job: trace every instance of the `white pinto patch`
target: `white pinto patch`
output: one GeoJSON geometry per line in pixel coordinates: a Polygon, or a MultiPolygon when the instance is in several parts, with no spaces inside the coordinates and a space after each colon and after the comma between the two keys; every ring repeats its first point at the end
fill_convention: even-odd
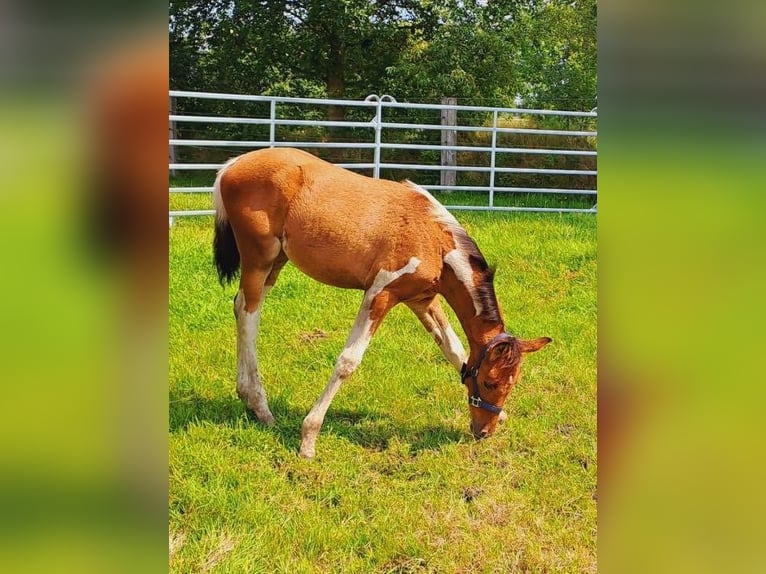
{"type": "Polygon", "coordinates": [[[453,215],[439,202],[434,198],[432,194],[422,187],[409,180],[405,180],[405,185],[424,196],[431,202],[433,215],[436,221],[445,226],[452,231],[453,228],[463,229],[453,215]]]}
{"type": "Polygon", "coordinates": [[[370,301],[387,286],[402,276],[406,274],[414,273],[422,261],[415,257],[411,257],[407,264],[397,271],[389,271],[381,269],[376,276],[371,286],[367,292],[365,298],[369,297],[370,301]]]}
{"type": "Polygon", "coordinates": [[[219,170],[214,183],[213,200],[213,205],[216,212],[216,222],[222,222],[227,220],[227,215],[221,197],[221,180],[224,172],[232,165],[242,157],[238,156],[228,160],[219,170]]]}
{"type": "Polygon", "coordinates": [[[473,301],[476,316],[480,315],[483,309],[482,305],[480,301],[474,284],[473,271],[467,255],[459,249],[454,249],[448,253],[444,258],[444,262],[451,267],[459,281],[464,284],[473,301]]]}
{"type": "MultiPolygon", "coordinates": [[[[447,254],[444,258],[444,262],[448,264],[454,271],[458,279],[464,284],[472,299],[477,316],[481,314],[483,308],[477,294],[473,279],[473,271],[467,256],[457,248],[447,254]]],[[[405,184],[411,189],[428,198],[432,205],[432,213],[435,220],[446,228],[454,236],[457,231],[465,233],[462,227],[452,214],[425,189],[409,180],[405,180],[405,184]]]]}

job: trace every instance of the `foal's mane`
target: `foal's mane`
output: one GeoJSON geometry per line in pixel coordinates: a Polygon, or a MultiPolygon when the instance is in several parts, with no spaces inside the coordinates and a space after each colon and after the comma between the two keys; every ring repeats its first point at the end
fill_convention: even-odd
{"type": "Polygon", "coordinates": [[[479,274],[479,280],[475,288],[483,309],[482,314],[483,318],[491,322],[503,324],[498,305],[493,283],[495,272],[495,267],[489,265],[475,242],[450,212],[425,189],[409,180],[402,182],[411,189],[426,197],[432,205],[432,214],[436,222],[450,232],[455,242],[455,247],[464,253],[467,257],[473,270],[479,274]]]}
{"type": "Polygon", "coordinates": [[[482,306],[482,315],[484,319],[493,322],[503,323],[498,306],[493,282],[495,273],[495,267],[489,265],[475,242],[460,225],[450,227],[457,248],[466,254],[473,270],[479,275],[479,280],[475,286],[476,291],[482,306]]]}

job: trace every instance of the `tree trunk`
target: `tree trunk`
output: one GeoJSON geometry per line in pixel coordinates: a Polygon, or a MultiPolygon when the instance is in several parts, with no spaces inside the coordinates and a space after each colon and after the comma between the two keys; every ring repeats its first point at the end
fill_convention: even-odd
{"type": "MultiPolygon", "coordinates": [[[[345,50],[340,37],[337,33],[333,33],[329,40],[329,57],[327,75],[327,91],[329,99],[342,99],[345,91],[345,77],[344,73],[345,61],[345,50]]],[[[331,121],[345,121],[345,106],[334,105],[329,107],[328,112],[328,119],[331,121]]]]}

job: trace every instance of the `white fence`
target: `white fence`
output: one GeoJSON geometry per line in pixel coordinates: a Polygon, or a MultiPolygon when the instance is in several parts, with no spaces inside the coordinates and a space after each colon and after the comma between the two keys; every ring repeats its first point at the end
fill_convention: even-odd
{"type": "MultiPolygon", "coordinates": [[[[224,163],[182,163],[175,159],[184,149],[211,150],[234,156],[249,150],[266,147],[287,147],[308,148],[316,153],[325,150],[367,151],[371,161],[335,162],[339,166],[380,177],[383,169],[394,180],[395,173],[418,174],[427,179],[429,172],[460,174],[485,180],[481,183],[455,184],[455,175],[438,183],[420,185],[436,193],[449,209],[508,211],[573,212],[596,213],[596,169],[560,169],[545,166],[564,156],[593,157],[589,162],[595,168],[596,112],[536,110],[438,104],[399,103],[393,97],[372,95],[361,101],[318,99],[170,91],[171,102],[170,127],[170,169],[177,182],[179,172],[210,170],[210,185],[177,185],[169,188],[171,194],[212,193],[213,172],[224,163]],[[263,108],[262,117],[229,116],[173,113],[177,102],[185,98],[256,103],[263,108]],[[185,124],[207,124],[212,132],[214,124],[268,127],[268,134],[263,128],[259,139],[204,139],[179,137],[185,124]],[[498,180],[532,175],[538,179],[565,176],[569,179],[588,176],[593,185],[586,188],[573,187],[509,185],[498,180]],[[354,141],[328,141],[329,137],[315,137],[314,141],[289,141],[298,128],[315,133],[317,129],[352,128],[354,141]],[[456,110],[457,121],[452,124],[397,120],[396,114],[408,110],[412,113],[456,110]],[[524,127],[524,117],[556,116],[563,123],[581,123],[582,129],[541,129],[537,127],[524,127]],[[563,147],[507,146],[501,140],[512,136],[521,137],[541,136],[561,142],[563,147]],[[359,117],[368,111],[370,120],[329,121],[323,108],[341,105],[347,112],[343,115],[359,117]],[[403,163],[383,157],[389,150],[419,153],[420,163],[403,163]],[[541,166],[519,167],[498,159],[513,155],[539,158],[541,166]],[[466,204],[451,205],[449,192],[456,192],[455,197],[477,199],[466,204]],[[441,138],[441,143],[432,143],[434,131],[453,134],[452,139],[441,138]],[[461,153],[474,159],[473,165],[460,165],[461,153]],[[460,118],[471,115],[474,125],[460,124],[460,118]],[[462,134],[473,138],[469,145],[459,145],[462,134]],[[394,141],[387,141],[386,134],[395,130],[400,132],[394,141]],[[444,157],[457,158],[457,163],[444,164],[444,157]],[[297,119],[288,115],[313,116],[311,119],[297,119]],[[279,133],[282,126],[290,128],[290,134],[279,133]],[[547,198],[557,198],[557,205],[551,205],[547,198]],[[583,143],[572,146],[572,138],[583,143]]],[[[214,214],[210,209],[170,210],[170,217],[214,214]]]]}

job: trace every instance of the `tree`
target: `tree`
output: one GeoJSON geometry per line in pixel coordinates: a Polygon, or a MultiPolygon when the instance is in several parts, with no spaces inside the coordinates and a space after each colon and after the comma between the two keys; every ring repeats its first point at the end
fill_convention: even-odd
{"type": "MultiPolygon", "coordinates": [[[[324,1],[302,0],[289,0],[286,4],[286,9],[295,37],[296,45],[303,48],[304,59],[298,73],[306,77],[310,76],[319,77],[324,81],[327,97],[335,99],[347,97],[363,97],[376,89],[380,84],[374,80],[383,76],[386,67],[396,59],[399,52],[406,43],[409,24],[417,20],[416,13],[417,3],[409,0],[336,0],[324,1]]],[[[330,107],[330,119],[343,119],[343,107],[330,107]]]]}
{"type": "Polygon", "coordinates": [[[596,106],[597,70],[596,27],[597,8],[595,0],[544,1],[528,2],[526,8],[518,13],[518,19],[509,29],[519,40],[521,49],[519,53],[520,73],[525,80],[519,91],[529,107],[588,110],[596,106]]]}
{"type": "Polygon", "coordinates": [[[410,42],[397,63],[386,70],[386,79],[390,92],[416,99],[438,100],[442,97],[455,97],[470,103],[505,103],[517,85],[514,42],[503,34],[503,29],[495,20],[494,10],[490,10],[488,2],[466,2],[459,0],[444,0],[437,2],[421,2],[424,19],[423,25],[409,37],[410,42]]]}
{"type": "MultiPolygon", "coordinates": [[[[455,96],[466,102],[510,105],[519,94],[528,106],[589,109],[596,104],[596,0],[239,0],[178,0],[170,2],[171,88],[305,96],[323,96],[336,99],[361,98],[371,93],[390,93],[400,99],[437,101],[443,96],[455,96]]],[[[340,106],[330,111],[331,119],[342,119],[344,110],[340,106]]]]}
{"type": "MultiPolygon", "coordinates": [[[[335,98],[362,97],[381,85],[375,80],[383,76],[386,68],[398,58],[398,53],[405,45],[410,26],[417,21],[414,11],[418,3],[410,0],[294,0],[242,2],[230,0],[186,0],[170,4],[171,87],[188,87],[193,81],[195,89],[316,96],[335,98]]],[[[331,110],[331,119],[342,118],[342,107],[331,110]]]]}
{"type": "Polygon", "coordinates": [[[434,19],[430,25],[421,26],[422,33],[411,35],[409,45],[395,65],[387,69],[386,79],[390,92],[420,99],[438,100],[441,96],[456,96],[466,103],[512,105],[519,95],[529,107],[589,109],[595,106],[596,90],[596,0],[505,0],[475,1],[447,0],[436,3],[421,2],[421,7],[431,9],[434,19]]]}

